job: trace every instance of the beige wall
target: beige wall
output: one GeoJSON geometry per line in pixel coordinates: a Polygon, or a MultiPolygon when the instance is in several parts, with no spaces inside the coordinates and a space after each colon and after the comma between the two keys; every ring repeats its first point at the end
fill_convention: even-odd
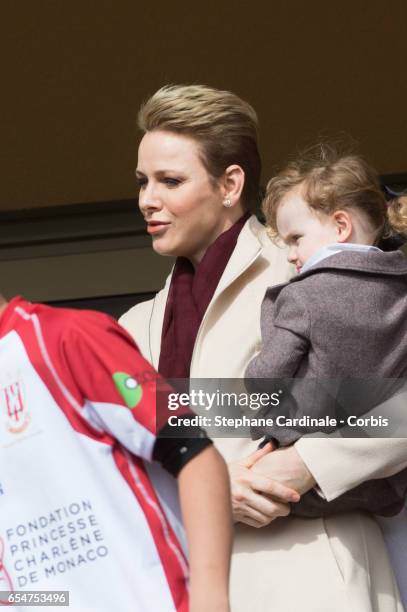
{"type": "MultiPolygon", "coordinates": [[[[2,3],[0,54],[2,81],[0,112],[2,123],[0,157],[0,211],[57,205],[125,199],[135,197],[134,169],[136,161],[136,112],[141,101],[163,84],[171,82],[199,82],[233,90],[250,101],[259,112],[265,178],[297,147],[313,141],[319,136],[350,134],[380,173],[407,171],[406,69],[407,59],[407,1],[364,2],[293,1],[202,3],[188,1],[143,3],[130,0],[87,2],[81,1],[24,0],[2,3]]],[[[44,255],[0,260],[0,280],[7,294],[23,292],[33,300],[61,299],[154,290],[161,285],[171,263],[154,255],[149,248],[136,248],[44,255]]]]}
{"type": "Polygon", "coordinates": [[[133,174],[136,156],[136,111],[142,99],[167,82],[201,82],[233,90],[252,102],[260,115],[265,177],[297,147],[325,134],[350,133],[381,173],[407,171],[406,149],[407,137],[406,103],[407,97],[407,4],[405,0],[387,2],[344,2],[271,0],[267,2],[192,2],[182,0],[169,4],[161,0],[151,3],[129,0],[89,2],[43,0],[2,3],[0,50],[2,82],[0,113],[2,120],[0,172],[0,209],[111,200],[132,197],[136,189],[133,174]]]}

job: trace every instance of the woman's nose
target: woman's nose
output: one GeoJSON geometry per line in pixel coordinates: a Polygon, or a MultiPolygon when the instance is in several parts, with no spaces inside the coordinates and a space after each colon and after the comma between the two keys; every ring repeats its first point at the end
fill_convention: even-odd
{"type": "Polygon", "coordinates": [[[161,204],[157,194],[151,186],[146,186],[140,191],[139,196],[139,207],[142,213],[149,211],[161,209],[161,204]]]}

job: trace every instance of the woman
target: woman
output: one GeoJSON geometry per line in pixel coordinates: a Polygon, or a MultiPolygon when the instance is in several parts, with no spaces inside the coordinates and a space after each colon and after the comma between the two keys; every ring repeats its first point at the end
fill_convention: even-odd
{"type": "MultiPolygon", "coordinates": [[[[177,256],[176,265],[165,286],[153,300],[137,305],[122,317],[121,322],[134,337],[144,355],[167,377],[241,378],[247,365],[258,349],[260,341],[260,306],[267,287],[286,280],[291,274],[284,252],[271,243],[264,228],[251,213],[259,194],[260,160],[257,145],[257,120],[253,108],[231,93],[200,86],[173,86],[160,89],[146,103],[139,113],[139,126],[144,133],[139,150],[137,177],[140,187],[139,203],[157,254],[177,256]]],[[[322,493],[330,500],[367,479],[396,472],[406,466],[403,444],[385,440],[302,439],[290,448],[269,453],[267,447],[259,452],[248,439],[220,439],[217,446],[230,463],[234,516],[237,523],[231,582],[233,612],[295,611],[338,612],[349,609],[361,612],[402,610],[381,534],[374,519],[358,512],[321,519],[307,520],[289,517],[272,522],[275,518],[289,515],[289,502],[296,499],[292,489],[302,493],[318,484],[322,493]]]]}

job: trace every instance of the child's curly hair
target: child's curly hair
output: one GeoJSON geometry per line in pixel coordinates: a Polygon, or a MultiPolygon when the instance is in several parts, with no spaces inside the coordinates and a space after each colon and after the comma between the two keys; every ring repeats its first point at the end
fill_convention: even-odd
{"type": "Polygon", "coordinates": [[[377,173],[361,156],[352,154],[340,154],[333,145],[319,144],[308,149],[291,162],[276,176],[269,181],[262,206],[268,228],[273,238],[278,235],[276,220],[277,210],[283,198],[296,187],[301,187],[301,195],[312,210],[329,215],[338,210],[343,210],[352,208],[361,210],[369,220],[376,235],[376,243],[383,238],[399,234],[407,237],[407,196],[397,197],[387,202],[381,187],[377,173]]]}

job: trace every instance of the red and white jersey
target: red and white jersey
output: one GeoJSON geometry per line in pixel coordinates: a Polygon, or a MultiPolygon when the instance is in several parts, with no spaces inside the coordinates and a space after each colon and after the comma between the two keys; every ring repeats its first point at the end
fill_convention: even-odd
{"type": "Polygon", "coordinates": [[[155,443],[155,372],[137,351],[132,340],[112,319],[99,313],[49,308],[14,298],[0,317],[0,590],[70,590],[70,611],[187,612],[187,565],[184,554],[153,487],[143,460],[150,461],[155,443]]]}

